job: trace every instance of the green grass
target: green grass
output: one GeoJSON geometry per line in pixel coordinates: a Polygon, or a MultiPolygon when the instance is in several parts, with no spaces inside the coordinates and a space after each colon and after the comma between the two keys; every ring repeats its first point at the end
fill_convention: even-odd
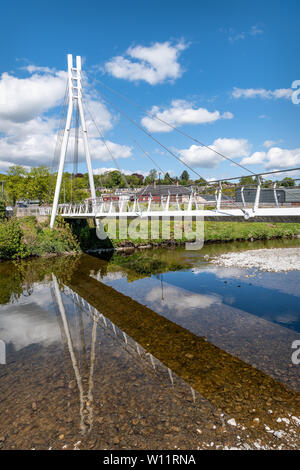
{"type": "Polygon", "coordinates": [[[265,240],[279,238],[292,238],[300,233],[300,223],[277,223],[249,222],[205,222],[205,241],[224,241],[247,240],[265,240]]]}
{"type": "MultiPolygon", "coordinates": [[[[207,242],[222,242],[241,240],[269,240],[279,238],[292,238],[300,234],[300,223],[274,223],[252,222],[218,222],[206,221],[204,224],[204,240],[207,242]]],[[[118,230],[117,233],[117,238],[111,239],[113,246],[131,245],[130,243],[135,246],[144,245],[148,243],[159,244],[165,243],[167,240],[161,236],[161,222],[160,224],[160,237],[153,239],[144,236],[134,239],[123,240],[118,237],[118,230]]],[[[174,226],[171,222],[170,239],[179,244],[184,242],[194,240],[183,234],[183,236],[177,239],[174,235],[174,226]]],[[[195,230],[195,222],[193,222],[193,230],[195,230]]]]}

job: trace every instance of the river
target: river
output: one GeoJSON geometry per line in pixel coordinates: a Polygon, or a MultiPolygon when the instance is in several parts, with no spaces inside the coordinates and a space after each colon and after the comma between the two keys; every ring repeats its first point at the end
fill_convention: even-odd
{"type": "Polygon", "coordinates": [[[200,251],[187,251],[183,248],[136,251],[130,254],[106,254],[106,259],[84,255],[0,263],[0,449],[158,449],[299,448],[300,402],[300,365],[292,361],[293,344],[300,339],[300,271],[296,269],[288,272],[265,272],[252,268],[223,267],[212,263],[211,258],[226,252],[235,252],[258,248],[276,248],[300,246],[300,240],[207,245],[200,251]]]}

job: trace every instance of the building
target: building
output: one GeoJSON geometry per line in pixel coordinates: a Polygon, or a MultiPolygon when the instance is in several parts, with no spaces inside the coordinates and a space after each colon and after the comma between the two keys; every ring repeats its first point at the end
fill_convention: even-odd
{"type": "MultiPolygon", "coordinates": [[[[300,205],[300,187],[293,188],[289,187],[289,188],[280,187],[276,189],[276,193],[279,204],[283,204],[288,203],[292,205],[300,205]]],[[[261,188],[260,197],[260,202],[268,204],[275,204],[276,203],[275,199],[274,188],[261,188]]],[[[256,187],[245,187],[243,191],[245,203],[254,203],[257,189],[256,187]]],[[[235,196],[236,202],[242,202],[241,188],[236,188],[235,192],[235,196]]]]}
{"type": "Polygon", "coordinates": [[[170,201],[174,202],[176,201],[181,202],[185,202],[189,197],[193,190],[189,187],[172,185],[152,185],[148,185],[146,188],[142,189],[135,194],[140,202],[147,201],[151,196],[153,201],[159,201],[161,197],[166,197],[170,194],[170,201]]]}

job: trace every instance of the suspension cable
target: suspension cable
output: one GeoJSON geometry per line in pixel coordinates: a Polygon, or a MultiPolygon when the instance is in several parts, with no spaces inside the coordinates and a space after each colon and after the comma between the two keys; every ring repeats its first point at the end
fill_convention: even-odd
{"type": "MultiPolygon", "coordinates": [[[[138,109],[150,117],[166,125],[177,132],[184,136],[188,138],[218,155],[243,169],[254,176],[259,176],[263,179],[263,174],[257,174],[248,168],[241,164],[237,162],[231,158],[216,150],[212,147],[205,144],[198,139],[183,131],[177,127],[171,124],[163,119],[148,111],[140,105],[131,99],[115,90],[107,85],[101,80],[97,79],[98,82],[105,88],[115,95],[121,98],[131,104],[138,109]]],[[[286,190],[292,196],[293,196],[290,191],[286,190]]],[[[218,182],[223,180],[215,180],[218,182]]]]}
{"type": "Polygon", "coordinates": [[[102,97],[104,101],[108,102],[114,108],[123,115],[134,125],[159,145],[172,156],[178,161],[185,166],[191,171],[195,174],[201,179],[208,183],[206,179],[190,166],[180,158],[173,152],[150,133],[147,131],[141,126],[139,124],[116,105],[113,103],[106,97],[101,93],[101,97],[102,97]]]}
{"type": "Polygon", "coordinates": [[[250,173],[254,175],[254,172],[243,165],[237,162],[231,158],[216,150],[212,147],[205,144],[189,134],[183,131],[177,127],[162,119],[152,113],[151,113],[141,106],[126,96],[121,94],[107,85],[99,79],[97,79],[98,82],[112,93],[133,105],[134,106],[153,119],[155,119],[160,122],[166,125],[177,132],[211,151],[236,165],[250,173]]]}
{"type": "Polygon", "coordinates": [[[120,172],[124,182],[128,189],[130,189],[130,185],[129,185],[125,175],[121,170],[121,169],[118,164],[116,159],[113,154],[113,153],[108,145],[106,140],[104,137],[103,133],[100,129],[95,120],[91,112],[86,103],[84,103],[84,106],[88,112],[95,127],[99,134],[101,139],[110,155],[112,160],[117,167],[120,172]]]}
{"type": "Polygon", "coordinates": [[[171,184],[172,184],[173,186],[174,182],[168,173],[169,172],[165,172],[155,161],[151,156],[142,146],[126,129],[125,127],[120,124],[119,125],[120,127],[127,136],[135,143],[146,156],[146,157],[150,159],[153,164],[163,173],[165,178],[168,178],[171,184]]]}

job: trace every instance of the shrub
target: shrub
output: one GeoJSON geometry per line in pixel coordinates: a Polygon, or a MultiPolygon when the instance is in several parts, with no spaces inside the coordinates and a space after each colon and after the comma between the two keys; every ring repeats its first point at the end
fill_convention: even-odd
{"type": "Polygon", "coordinates": [[[28,252],[25,245],[23,241],[23,233],[19,223],[16,219],[11,219],[11,220],[0,222],[0,258],[5,259],[9,259],[22,258],[26,256],[28,252]]]}
{"type": "Polygon", "coordinates": [[[6,216],[6,206],[4,201],[0,199],[0,220],[4,220],[6,216]]]}

